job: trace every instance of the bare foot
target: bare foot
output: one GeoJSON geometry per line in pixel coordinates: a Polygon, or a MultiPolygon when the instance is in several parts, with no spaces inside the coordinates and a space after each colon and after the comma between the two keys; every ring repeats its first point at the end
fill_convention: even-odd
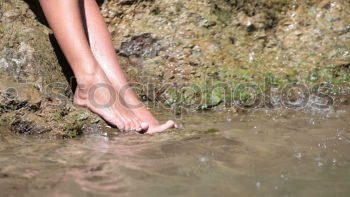
{"type": "Polygon", "coordinates": [[[89,108],[91,111],[99,115],[109,123],[117,127],[121,130],[130,131],[138,131],[136,132],[146,131],[149,127],[148,123],[139,119],[131,110],[124,107],[120,102],[119,95],[113,87],[103,71],[100,69],[92,76],[87,76],[85,75],[83,79],[78,80],[78,86],[74,98],[74,102],[75,104],[89,108]]]}
{"type": "MultiPolygon", "coordinates": [[[[122,88],[120,88],[122,93],[121,94],[123,105],[125,106],[133,112],[141,121],[146,122],[148,123],[149,127],[146,133],[150,134],[164,131],[168,129],[175,128],[177,128],[177,125],[173,122],[175,121],[170,120],[165,123],[161,124],[153,115],[147,108],[136,96],[132,89],[128,86],[122,88]]],[[[114,81],[114,84],[112,80],[111,79],[112,85],[113,83],[118,90],[118,82],[114,81]]]]}
{"type": "Polygon", "coordinates": [[[170,120],[166,122],[167,123],[154,125],[149,125],[149,127],[147,131],[147,134],[151,134],[160,132],[173,128],[177,128],[177,126],[174,121],[170,120]]]}
{"type": "Polygon", "coordinates": [[[142,106],[140,103],[140,107],[133,108],[131,109],[135,114],[137,117],[143,121],[148,123],[149,125],[149,127],[147,131],[147,134],[150,134],[160,132],[173,128],[177,128],[177,126],[174,121],[170,120],[163,124],[160,123],[146,107],[146,106],[142,104],[142,106]]]}

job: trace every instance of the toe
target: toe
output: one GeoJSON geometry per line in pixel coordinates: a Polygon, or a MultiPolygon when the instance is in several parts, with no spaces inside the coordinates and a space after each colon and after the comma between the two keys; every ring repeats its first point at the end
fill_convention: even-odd
{"type": "Polygon", "coordinates": [[[176,125],[175,125],[174,121],[170,120],[168,121],[164,124],[157,126],[154,127],[147,130],[147,134],[149,134],[161,132],[168,129],[173,128],[175,128],[176,125]]]}
{"type": "Polygon", "coordinates": [[[119,121],[115,121],[115,125],[116,125],[118,129],[122,131],[125,130],[125,126],[123,122],[119,121]]]}
{"type": "Polygon", "coordinates": [[[140,123],[139,123],[135,120],[133,119],[131,119],[127,121],[129,123],[127,123],[129,126],[129,131],[136,131],[140,129],[140,123]]]}
{"type": "Polygon", "coordinates": [[[124,130],[125,126],[123,122],[124,121],[119,120],[121,119],[115,118],[117,119],[110,118],[106,119],[108,118],[104,119],[107,123],[114,127],[116,127],[120,130],[124,130]]]}
{"type": "Polygon", "coordinates": [[[131,122],[130,121],[126,121],[124,122],[125,126],[125,131],[131,131],[132,130],[132,126],[133,126],[131,122]]]}
{"type": "Polygon", "coordinates": [[[138,132],[142,131],[141,124],[139,120],[138,119],[134,119],[133,121],[135,126],[135,131],[138,132]]]}
{"type": "Polygon", "coordinates": [[[136,126],[136,131],[142,133],[146,133],[149,127],[149,124],[145,122],[142,122],[140,119],[136,118],[135,117],[134,122],[136,126]]]}
{"type": "Polygon", "coordinates": [[[131,130],[132,131],[137,131],[140,126],[139,127],[139,123],[134,120],[130,120],[131,130]]]}
{"type": "Polygon", "coordinates": [[[146,122],[141,122],[140,125],[141,126],[141,130],[146,131],[149,129],[149,124],[146,122]]]}

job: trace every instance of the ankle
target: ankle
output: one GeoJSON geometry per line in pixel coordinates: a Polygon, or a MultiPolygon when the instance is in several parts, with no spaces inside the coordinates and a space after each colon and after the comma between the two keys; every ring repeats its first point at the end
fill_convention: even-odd
{"type": "Polygon", "coordinates": [[[94,62],[90,63],[80,63],[79,66],[71,66],[74,68],[80,68],[76,70],[73,69],[75,76],[77,80],[78,85],[87,82],[92,81],[96,74],[100,69],[98,64],[94,62]]]}
{"type": "Polygon", "coordinates": [[[89,87],[94,84],[99,73],[101,73],[97,66],[96,68],[92,69],[90,68],[86,70],[79,72],[79,74],[76,74],[77,86],[77,88],[81,89],[85,89],[89,87]]]}

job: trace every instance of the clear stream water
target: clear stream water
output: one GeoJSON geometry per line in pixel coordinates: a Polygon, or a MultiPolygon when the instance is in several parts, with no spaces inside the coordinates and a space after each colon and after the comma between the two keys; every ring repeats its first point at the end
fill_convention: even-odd
{"type": "Polygon", "coordinates": [[[318,196],[350,196],[350,107],[344,107],[336,112],[324,112],[320,114],[290,110],[270,111],[261,111],[232,117],[227,113],[198,113],[186,115],[179,121],[183,121],[184,129],[155,135],[115,134],[89,131],[83,136],[73,140],[54,140],[16,135],[5,131],[0,132],[0,196],[51,196],[63,197],[76,196],[80,197],[101,196],[138,196],[153,197],[174,196],[203,197],[226,196],[318,196]]]}

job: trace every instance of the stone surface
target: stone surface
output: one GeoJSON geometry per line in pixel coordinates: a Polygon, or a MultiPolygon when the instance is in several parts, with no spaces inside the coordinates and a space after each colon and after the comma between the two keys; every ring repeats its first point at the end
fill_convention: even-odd
{"type": "MultiPolygon", "coordinates": [[[[203,97],[201,101],[208,100],[207,105],[221,103],[216,100],[224,100],[233,98],[224,98],[222,94],[205,96],[206,87],[214,86],[223,82],[234,86],[243,82],[251,82],[263,85],[265,76],[273,76],[276,84],[281,86],[290,82],[301,82],[312,85],[316,83],[327,82],[342,87],[349,87],[350,37],[349,26],[350,2],[346,0],[314,0],[310,1],[260,0],[197,0],[193,1],[177,0],[150,0],[126,1],[110,0],[103,3],[102,10],[112,34],[115,47],[122,50],[125,46],[125,42],[129,43],[138,35],[151,35],[157,39],[160,46],[159,56],[130,58],[124,61],[128,64],[129,74],[137,75],[136,81],[142,84],[146,81],[152,84],[159,94],[156,98],[149,96],[148,101],[161,98],[167,103],[178,104],[177,98],[161,90],[164,83],[174,84],[181,91],[181,83],[192,84],[202,90],[194,93],[203,97]]],[[[137,48],[132,52],[130,46],[128,54],[139,53],[137,48]]]]}
{"type": "Polygon", "coordinates": [[[92,118],[94,116],[82,109],[78,109],[73,106],[70,98],[72,90],[65,75],[63,65],[60,61],[57,51],[50,29],[38,21],[26,2],[18,0],[12,1],[1,1],[0,6],[1,13],[0,24],[0,118],[0,124],[9,126],[14,132],[28,135],[45,134],[56,137],[73,137],[80,133],[85,120],[80,118],[80,113],[88,113],[92,118]]]}

